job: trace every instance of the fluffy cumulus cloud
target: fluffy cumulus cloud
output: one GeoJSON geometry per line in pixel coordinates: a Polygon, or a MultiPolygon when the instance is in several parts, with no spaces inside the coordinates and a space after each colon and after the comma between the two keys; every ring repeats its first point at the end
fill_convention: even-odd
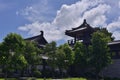
{"type": "Polygon", "coordinates": [[[90,23],[92,24],[90,25],[97,26],[99,27],[100,26],[105,26],[106,22],[106,17],[105,13],[106,13],[110,10],[110,6],[105,4],[101,4],[96,7],[90,10],[85,12],[83,16],[83,18],[87,19],[89,22],[90,23]]]}
{"type": "MultiPolygon", "coordinates": [[[[53,9],[51,8],[46,8],[45,11],[41,8],[40,10],[39,7],[41,6],[36,6],[39,8],[34,8],[34,6],[28,7],[22,11],[22,14],[29,20],[33,22],[31,24],[23,25],[25,26],[20,26],[18,29],[22,31],[26,31],[30,34],[35,35],[39,34],[39,31],[42,30],[45,32],[45,36],[48,41],[54,41],[65,40],[66,38],[65,33],[64,35],[65,30],[66,30],[79,26],[83,21],[83,19],[87,19],[87,22],[94,27],[100,27],[98,26],[107,27],[108,30],[112,32],[116,32],[113,34],[115,35],[119,33],[114,31],[120,27],[120,22],[119,18],[117,21],[110,23],[106,23],[110,21],[108,21],[109,13],[113,11],[110,9],[113,9],[109,3],[105,2],[102,0],[91,0],[93,1],[87,0],[82,0],[80,1],[79,1],[70,5],[64,4],[63,4],[59,10],[58,10],[56,15],[52,21],[46,20],[47,21],[43,21],[46,17],[45,18],[42,18],[43,14],[42,16],[42,13],[47,13],[47,10],[50,15],[50,10],[53,11],[53,9]],[[36,13],[40,13],[38,14],[36,16],[36,13]],[[116,29],[114,28],[112,27],[116,27],[116,29]],[[44,19],[42,20],[40,19],[44,19]],[[25,16],[26,15],[28,16],[25,16]]],[[[49,19],[51,17],[47,17],[49,19]]],[[[45,6],[47,4],[46,2],[45,6]]]]}
{"type": "Polygon", "coordinates": [[[119,40],[120,38],[120,18],[119,16],[118,20],[111,22],[113,23],[108,24],[107,29],[114,34],[112,35],[117,39],[115,40],[119,40]]]}
{"type": "Polygon", "coordinates": [[[42,30],[43,30],[46,35],[45,36],[49,42],[50,41],[55,40],[56,41],[60,40],[62,36],[61,37],[61,32],[60,31],[55,28],[57,27],[53,27],[55,26],[50,23],[45,23],[35,22],[31,24],[28,24],[24,26],[19,27],[20,30],[24,31],[28,31],[28,34],[32,34],[34,36],[39,34],[41,29],[42,30]],[[52,27],[52,28],[51,29],[51,27],[52,27]],[[33,30],[33,28],[34,28],[34,29],[33,30]],[[53,39],[54,38],[56,39],[53,39]]]}

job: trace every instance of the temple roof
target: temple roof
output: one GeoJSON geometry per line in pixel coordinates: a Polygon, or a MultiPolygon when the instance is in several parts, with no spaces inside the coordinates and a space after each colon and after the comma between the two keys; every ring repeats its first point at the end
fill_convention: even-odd
{"type": "Polygon", "coordinates": [[[24,40],[32,41],[36,42],[39,47],[43,47],[48,43],[46,39],[45,39],[43,35],[43,31],[42,30],[40,35],[39,35],[28,38],[27,38],[24,40]]]}
{"type": "Polygon", "coordinates": [[[116,41],[109,42],[108,45],[111,45],[120,44],[120,40],[116,40],[116,41]]]}
{"type": "Polygon", "coordinates": [[[79,33],[79,36],[84,34],[83,33],[87,31],[89,33],[90,31],[90,33],[94,31],[94,27],[93,29],[86,21],[86,19],[84,19],[83,23],[79,26],[75,28],[72,28],[72,30],[66,30],[65,34],[69,36],[74,37],[75,37],[77,33],[77,36],[79,33]]]}
{"type": "Polygon", "coordinates": [[[92,28],[86,21],[86,19],[84,19],[83,24],[75,28],[72,28],[72,30],[81,29],[79,28],[87,27],[91,27],[92,28]]]}

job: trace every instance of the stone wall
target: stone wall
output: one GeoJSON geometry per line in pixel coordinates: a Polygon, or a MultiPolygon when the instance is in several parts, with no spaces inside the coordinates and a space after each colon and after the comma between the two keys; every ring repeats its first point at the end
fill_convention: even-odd
{"type": "Polygon", "coordinates": [[[100,72],[100,76],[108,77],[115,78],[120,78],[120,59],[114,59],[112,63],[112,64],[109,65],[109,66],[105,68],[100,72]]]}

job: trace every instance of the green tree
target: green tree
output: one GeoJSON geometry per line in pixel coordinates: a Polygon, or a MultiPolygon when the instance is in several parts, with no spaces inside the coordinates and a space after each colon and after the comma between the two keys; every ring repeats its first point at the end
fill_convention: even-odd
{"type": "Polygon", "coordinates": [[[114,37],[112,37],[112,33],[108,32],[109,31],[105,28],[100,28],[102,29],[98,28],[97,29],[98,32],[101,32],[106,35],[103,35],[108,39],[108,43],[109,42],[114,40],[114,37]]]}
{"type": "Polygon", "coordinates": [[[51,65],[52,71],[52,75],[54,78],[55,72],[55,70],[54,72],[56,65],[56,49],[57,51],[56,43],[54,41],[46,45],[43,52],[44,52],[44,56],[45,54],[49,59],[48,61],[47,59],[47,63],[50,67],[51,65]]]}
{"type": "Polygon", "coordinates": [[[28,66],[30,70],[29,69],[29,73],[32,77],[34,73],[36,70],[38,71],[36,67],[37,65],[41,64],[41,59],[40,54],[42,54],[42,50],[38,48],[36,43],[34,42],[29,41],[25,41],[26,43],[25,48],[24,55],[28,63],[28,66]]]}
{"type": "Polygon", "coordinates": [[[98,77],[99,72],[105,67],[109,65],[111,63],[111,59],[108,46],[107,47],[107,43],[109,39],[110,38],[106,37],[107,36],[103,33],[99,32],[95,32],[94,34],[93,32],[91,43],[92,41],[92,47],[91,62],[92,66],[94,67],[95,73],[97,76],[98,77]]]}
{"type": "Polygon", "coordinates": [[[74,59],[74,55],[72,50],[70,46],[68,44],[64,44],[64,45],[59,46],[56,52],[56,58],[57,58],[56,62],[57,60],[56,64],[59,69],[61,76],[62,74],[63,69],[67,70],[71,64],[72,64],[74,59]]]}
{"type": "Polygon", "coordinates": [[[67,67],[71,65],[72,63],[73,65],[74,59],[74,54],[71,47],[67,44],[64,44],[63,46],[63,50],[65,54],[65,59],[67,60],[65,60],[67,67]]]}
{"type": "Polygon", "coordinates": [[[60,77],[63,77],[62,70],[63,72],[63,68],[64,70],[66,66],[64,65],[66,65],[65,62],[65,57],[66,57],[65,53],[62,48],[62,46],[61,46],[57,48],[56,53],[56,66],[58,67],[60,75],[62,76],[60,77]]]}
{"type": "Polygon", "coordinates": [[[27,65],[27,62],[24,56],[24,49],[25,43],[23,38],[19,35],[14,33],[11,33],[9,34],[5,37],[3,42],[1,43],[0,50],[0,63],[3,67],[3,71],[5,71],[7,77],[7,73],[9,72],[9,73],[14,71],[18,69],[21,70],[27,65]]]}
{"type": "Polygon", "coordinates": [[[76,75],[80,76],[81,75],[83,76],[86,69],[88,68],[89,58],[87,50],[87,47],[80,42],[77,42],[74,47],[74,51],[75,57],[74,62],[76,75]],[[83,73],[81,73],[81,72],[82,72],[83,73]]]}

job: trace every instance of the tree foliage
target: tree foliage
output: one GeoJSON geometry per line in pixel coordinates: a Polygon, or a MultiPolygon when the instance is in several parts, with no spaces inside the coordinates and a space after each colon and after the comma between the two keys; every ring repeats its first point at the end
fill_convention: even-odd
{"type": "Polygon", "coordinates": [[[67,66],[71,65],[73,63],[74,59],[74,54],[71,47],[67,44],[65,44],[61,46],[61,48],[65,54],[65,61],[67,66]]]}
{"type": "Polygon", "coordinates": [[[59,70],[60,75],[62,76],[62,70],[66,68],[65,59],[66,56],[64,51],[62,50],[64,49],[60,49],[63,47],[59,47],[58,49],[57,47],[56,56],[56,68],[60,69],[59,70]]]}
{"type": "MultiPolygon", "coordinates": [[[[80,42],[76,42],[76,43],[73,48],[71,47],[67,44],[59,45],[61,46],[57,47],[55,42],[52,42],[46,45],[43,50],[39,49],[36,44],[36,43],[28,41],[25,41],[20,35],[13,33],[8,34],[4,39],[2,43],[0,43],[0,65],[2,65],[4,70],[7,72],[11,71],[20,70],[24,69],[26,67],[30,67],[35,69],[37,67],[33,67],[39,64],[41,64],[41,53],[42,53],[48,57],[47,64],[51,67],[53,71],[51,72],[55,73],[54,72],[55,68],[59,68],[59,70],[61,73],[63,69],[66,69],[67,70],[70,66],[75,65],[74,69],[75,68],[77,72],[83,71],[90,66],[92,66],[92,69],[93,67],[95,72],[97,75],[100,71],[102,69],[107,66],[111,63],[111,59],[108,46],[107,47],[107,43],[113,40],[114,38],[110,37],[113,35],[107,31],[107,30],[103,28],[101,29],[100,29],[96,32],[92,34],[91,44],[89,47],[80,42]]],[[[32,73],[32,70],[31,71],[32,73]]]]}
{"type": "Polygon", "coordinates": [[[26,42],[24,54],[25,58],[26,59],[28,64],[27,63],[28,66],[26,67],[28,67],[32,70],[29,70],[29,74],[32,76],[33,76],[32,73],[33,75],[35,71],[38,71],[36,67],[38,65],[42,63],[42,61],[40,55],[42,54],[42,50],[38,48],[35,42],[28,41],[24,41],[26,42]]]}
{"type": "Polygon", "coordinates": [[[92,41],[92,50],[91,54],[92,52],[91,57],[91,63],[95,70],[95,71],[97,75],[100,71],[102,69],[107,66],[111,63],[111,59],[108,46],[107,47],[107,43],[109,39],[110,38],[106,37],[106,34],[99,32],[95,32],[94,34],[93,32],[91,43],[92,41]]]}
{"type": "Polygon", "coordinates": [[[27,68],[27,66],[38,64],[40,64],[41,59],[40,59],[39,55],[41,52],[41,50],[37,48],[36,44],[32,42],[28,41],[26,41],[19,35],[15,33],[11,33],[9,34],[5,37],[3,41],[0,45],[0,63],[3,67],[3,71],[8,72],[14,72],[16,70],[24,71],[24,68],[27,68]]]}
{"type": "Polygon", "coordinates": [[[44,50],[45,55],[49,56],[48,57],[48,60],[47,61],[48,65],[52,67],[52,69],[55,68],[53,69],[58,68],[59,68],[60,74],[62,73],[63,69],[67,69],[73,62],[74,57],[73,52],[71,48],[68,44],[61,45],[58,47],[56,47],[56,43],[54,42],[50,42],[52,43],[47,44],[44,50]]]}
{"type": "Polygon", "coordinates": [[[26,42],[25,49],[24,53],[25,52],[24,54],[26,59],[29,65],[30,64],[40,64],[41,63],[40,60],[41,62],[41,57],[39,56],[43,53],[42,49],[40,49],[38,48],[36,43],[34,42],[29,41],[24,41],[26,42]]]}
{"type": "Polygon", "coordinates": [[[6,37],[5,37],[3,42],[1,43],[0,50],[0,63],[3,67],[3,72],[4,70],[7,74],[7,72],[11,72],[12,70],[12,72],[16,70],[16,69],[20,69],[24,68],[27,64],[27,62],[24,56],[24,51],[25,47],[24,49],[25,43],[23,39],[20,35],[13,33],[8,34],[6,37]]]}
{"type": "Polygon", "coordinates": [[[75,57],[74,62],[75,70],[75,74],[80,76],[81,75],[83,76],[85,71],[85,69],[86,71],[89,66],[89,55],[87,49],[88,48],[84,45],[82,44],[84,43],[78,42],[77,41],[74,47],[74,56],[75,54],[74,59],[75,57]],[[81,73],[81,72],[82,72],[83,73],[81,73]]]}
{"type": "Polygon", "coordinates": [[[112,33],[108,32],[109,31],[105,28],[101,28],[101,30],[99,27],[97,31],[106,35],[103,35],[108,39],[108,43],[109,42],[114,40],[114,37],[112,37],[112,33]]]}
{"type": "Polygon", "coordinates": [[[74,63],[80,65],[82,67],[83,66],[84,68],[84,64],[86,63],[86,50],[85,45],[81,44],[83,43],[77,42],[75,45],[74,49],[75,57],[74,63]]]}
{"type": "Polygon", "coordinates": [[[19,65],[23,65],[23,66],[27,64],[27,61],[25,59],[23,54],[25,54],[23,52],[25,48],[24,49],[25,43],[21,36],[17,34],[13,33],[11,33],[7,35],[4,40],[2,44],[1,42],[1,49],[0,47],[1,55],[2,58],[0,58],[1,59],[0,62],[1,60],[2,64],[6,64],[7,66],[7,63],[10,67],[9,63],[10,64],[16,65],[14,64],[21,66],[19,65]],[[17,58],[16,59],[18,60],[11,60],[13,59],[17,58]]]}
{"type": "Polygon", "coordinates": [[[55,65],[56,55],[56,49],[57,51],[56,43],[54,42],[50,42],[52,43],[47,44],[44,49],[44,54],[47,54],[45,55],[49,57],[49,61],[48,59],[47,62],[51,67],[55,68],[56,64],[55,65]]]}

